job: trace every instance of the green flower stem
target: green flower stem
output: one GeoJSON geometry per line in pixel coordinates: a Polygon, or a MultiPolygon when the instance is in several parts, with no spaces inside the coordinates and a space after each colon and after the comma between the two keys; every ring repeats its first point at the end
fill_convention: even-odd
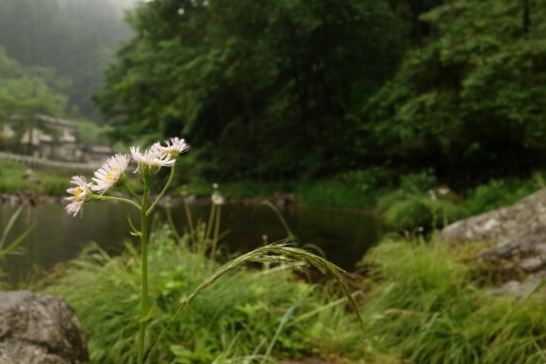
{"type": "Polygon", "coordinates": [[[135,198],[138,202],[138,203],[142,203],[142,202],[140,198],[134,191],[126,181],[124,178],[123,185],[123,186],[131,196],[135,198]]]}
{"type": "Polygon", "coordinates": [[[150,215],[153,210],[157,204],[166,192],[172,182],[174,175],[175,169],[175,165],[171,166],[171,170],[168,181],[167,182],[162,190],[155,200],[146,212],[146,216],[150,215]]]}
{"type": "Polygon", "coordinates": [[[99,200],[106,200],[117,201],[127,203],[135,207],[140,211],[141,210],[141,206],[133,201],[129,199],[118,197],[112,196],[98,195],[94,195],[93,194],[92,199],[99,200]]]}
{"type": "Polygon", "coordinates": [[[148,273],[147,269],[148,263],[148,249],[149,235],[147,218],[148,214],[146,209],[149,196],[149,179],[144,176],[144,185],[141,210],[141,232],[140,236],[141,244],[141,304],[138,341],[138,364],[143,364],[145,360],[145,334],[148,318],[148,273]]]}

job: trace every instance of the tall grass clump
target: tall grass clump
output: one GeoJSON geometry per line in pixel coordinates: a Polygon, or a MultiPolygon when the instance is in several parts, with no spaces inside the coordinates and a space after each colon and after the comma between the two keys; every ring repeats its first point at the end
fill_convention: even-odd
{"type": "Polygon", "coordinates": [[[445,187],[434,187],[437,185],[436,178],[431,170],[425,170],[418,173],[408,174],[401,177],[398,190],[383,195],[378,201],[376,207],[376,213],[388,227],[394,230],[412,233],[418,231],[430,232],[435,229],[444,227],[451,222],[466,216],[468,211],[460,204],[449,189],[445,187]]]}
{"type": "Polygon", "coordinates": [[[450,363],[456,364],[541,363],[546,361],[546,303],[538,295],[524,301],[508,297],[496,297],[473,285],[466,268],[455,260],[447,247],[407,241],[386,241],[370,251],[363,263],[375,278],[371,283],[371,292],[365,307],[364,316],[369,328],[369,335],[375,338],[377,348],[410,362],[431,364],[450,363]]]}
{"type": "MultiPolygon", "coordinates": [[[[245,358],[258,364],[271,344],[270,358],[284,358],[311,355],[326,357],[345,356],[357,358],[363,354],[363,334],[357,321],[347,309],[345,298],[334,299],[329,288],[312,285],[296,278],[288,266],[278,265],[246,267],[228,272],[215,284],[195,298],[180,315],[176,313],[198,287],[221,267],[207,256],[176,243],[171,231],[164,227],[151,237],[148,265],[149,297],[155,303],[149,319],[149,337],[160,338],[155,344],[148,362],[159,363],[197,363],[228,362],[237,358],[245,358]]],[[[60,274],[57,283],[47,288],[48,292],[65,298],[75,309],[82,323],[93,363],[135,363],[136,353],[134,338],[138,331],[138,310],[141,263],[137,251],[129,245],[127,251],[120,256],[111,257],[97,248],[91,248],[77,260],[68,264],[60,274]]]]}

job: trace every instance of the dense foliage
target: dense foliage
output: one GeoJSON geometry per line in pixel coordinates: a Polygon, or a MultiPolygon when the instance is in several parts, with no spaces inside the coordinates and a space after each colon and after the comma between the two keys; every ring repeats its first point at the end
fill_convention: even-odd
{"type": "Polygon", "coordinates": [[[424,45],[407,53],[396,75],[366,105],[362,127],[362,135],[373,135],[374,158],[386,160],[400,168],[416,168],[433,167],[437,174],[465,183],[500,175],[528,173],[534,168],[544,167],[544,141],[546,134],[544,119],[546,112],[543,101],[546,96],[546,39],[545,2],[531,0],[516,2],[507,0],[450,1],[421,16],[433,31],[424,45]]]}
{"type": "MultiPolygon", "coordinates": [[[[188,165],[192,165],[192,177],[200,176],[207,180],[238,180],[281,181],[327,177],[366,191],[400,184],[400,175],[431,171],[439,183],[456,189],[473,187],[492,178],[528,177],[531,171],[544,168],[544,109],[546,62],[546,6],[542,1],[476,0],[312,0],[246,1],[207,0],[154,0],[138,4],[126,17],[134,36],[119,49],[116,57],[106,70],[103,88],[94,99],[112,128],[115,140],[140,138],[154,140],[175,135],[186,137],[193,147],[188,165]]],[[[131,32],[121,21],[119,7],[106,0],[91,3],[79,0],[0,0],[0,46],[27,71],[15,81],[3,82],[4,93],[2,109],[7,110],[5,96],[22,103],[38,94],[43,80],[52,95],[68,95],[69,114],[93,115],[89,95],[100,88],[100,69],[108,62],[112,50],[131,32]]],[[[48,112],[58,114],[59,106],[48,112]]]]}
{"type": "Polygon", "coordinates": [[[105,89],[96,98],[106,118],[116,125],[116,136],[184,135],[198,145],[196,159],[206,164],[202,174],[238,179],[245,178],[279,179],[336,175],[341,172],[364,171],[382,166],[397,171],[412,172],[430,168],[442,181],[467,186],[490,177],[527,174],[533,169],[543,167],[545,125],[542,120],[546,112],[541,101],[545,96],[545,4],[537,0],[401,1],[352,0],[336,1],[223,1],[158,0],[142,4],[128,17],[136,36],[119,51],[116,61],[108,68],[105,89]]]}
{"type": "Polygon", "coordinates": [[[302,172],[311,174],[331,173],[345,163],[342,155],[359,121],[350,116],[358,111],[363,100],[373,94],[392,73],[405,47],[404,27],[387,1],[365,0],[326,1],[322,0],[242,1],[237,2],[220,0],[210,1],[160,0],[143,4],[128,18],[137,35],[119,51],[117,61],[107,69],[106,89],[96,98],[105,116],[116,124],[116,137],[171,135],[182,134],[199,146],[204,161],[209,158],[206,147],[215,150],[211,170],[225,178],[262,178],[275,179],[299,176],[302,172]]]}

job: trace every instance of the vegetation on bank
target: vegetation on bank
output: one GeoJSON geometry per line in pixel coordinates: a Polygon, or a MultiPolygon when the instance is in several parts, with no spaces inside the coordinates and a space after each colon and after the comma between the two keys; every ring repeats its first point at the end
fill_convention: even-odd
{"type": "MultiPolygon", "coordinates": [[[[359,266],[360,280],[352,281],[366,328],[366,340],[345,299],[330,284],[312,284],[286,267],[275,265],[250,266],[224,276],[220,282],[196,298],[184,313],[176,314],[181,305],[199,284],[220,266],[210,256],[208,248],[174,232],[173,226],[164,226],[157,220],[150,246],[150,296],[155,303],[150,315],[149,345],[154,345],[153,361],[191,364],[210,363],[263,363],[279,359],[311,356],[332,359],[344,363],[402,363],[408,361],[419,363],[537,363],[546,359],[546,314],[543,292],[539,291],[526,299],[493,296],[489,290],[498,282],[491,267],[476,263],[471,249],[424,241],[420,230],[409,240],[387,238],[366,254],[359,266]]],[[[93,363],[131,363],[136,353],[135,337],[139,327],[138,294],[140,267],[139,252],[128,243],[123,254],[113,257],[92,245],[78,259],[57,267],[56,272],[41,283],[44,291],[65,298],[76,310],[85,332],[93,363]]],[[[449,209],[434,210],[435,204],[457,203],[456,197],[436,187],[434,178],[426,173],[402,177],[395,203],[425,204],[434,212],[430,215],[416,212],[405,213],[412,218],[427,216],[433,220],[449,209]]],[[[512,201],[542,184],[537,174],[532,181],[494,180],[468,193],[467,209],[489,209],[512,201]]],[[[205,227],[195,226],[196,235],[205,227]]]]}
{"type": "Polygon", "coordinates": [[[369,289],[363,308],[364,316],[375,350],[388,354],[405,362],[439,364],[447,363],[462,364],[484,364],[513,363],[532,364],[546,361],[546,305],[542,291],[526,299],[493,296],[488,290],[492,285],[482,277],[474,277],[471,263],[463,263],[461,259],[468,258],[464,248],[451,248],[447,245],[429,244],[419,241],[386,240],[370,251],[362,261],[362,268],[370,278],[366,282],[369,289]]]}
{"type": "MultiPolygon", "coordinates": [[[[169,229],[161,227],[153,239],[150,252],[150,285],[155,304],[151,326],[152,337],[165,333],[156,348],[157,362],[189,363],[259,363],[267,352],[270,360],[310,356],[334,359],[344,363],[430,363],[481,364],[512,363],[533,364],[546,359],[546,308],[542,290],[525,299],[495,296],[489,292],[495,282],[486,279],[483,273],[488,268],[478,264],[466,248],[426,242],[420,239],[406,240],[388,238],[369,251],[359,265],[358,272],[363,279],[354,282],[366,328],[366,342],[344,299],[333,297],[331,286],[307,283],[284,266],[249,267],[231,274],[194,301],[186,311],[169,321],[181,302],[218,264],[190,247],[177,244],[169,229]]],[[[138,328],[136,308],[139,264],[136,251],[128,245],[125,254],[112,258],[96,247],[91,247],[78,259],[59,268],[45,291],[63,297],[75,308],[83,325],[94,363],[129,363],[134,353],[134,334],[138,328]]]]}
{"type": "MultiPolygon", "coordinates": [[[[158,336],[163,335],[155,346],[152,362],[171,363],[265,363],[264,355],[269,356],[268,360],[306,356],[317,356],[325,358],[343,357],[348,360],[356,360],[364,356],[369,347],[363,342],[363,333],[353,313],[349,311],[346,299],[336,295],[333,286],[311,284],[293,274],[292,270],[283,265],[248,267],[227,275],[196,298],[185,311],[173,317],[187,296],[220,266],[198,247],[178,244],[170,230],[163,226],[151,239],[149,257],[150,296],[155,303],[150,324],[150,346],[158,336]]],[[[46,291],[64,298],[75,308],[83,326],[93,363],[132,363],[136,356],[136,334],[138,330],[138,289],[140,282],[138,253],[130,245],[121,256],[111,257],[96,247],[91,247],[78,259],[66,265],[57,273],[57,277],[46,291]]]]}
{"type": "Polygon", "coordinates": [[[26,166],[18,163],[0,159],[0,194],[19,194],[24,193],[48,196],[64,196],[69,185],[67,180],[73,171],[58,169],[51,169],[33,170],[26,166]]]}
{"type": "MultiPolygon", "coordinates": [[[[371,168],[343,174],[334,179],[310,181],[304,180],[289,180],[282,182],[266,182],[246,180],[232,182],[212,181],[220,182],[225,196],[234,200],[273,198],[278,194],[294,194],[298,204],[308,206],[375,210],[378,215],[387,225],[396,230],[411,230],[419,227],[440,228],[457,219],[477,214],[514,203],[544,186],[542,175],[538,171],[527,178],[493,178],[470,188],[457,191],[439,183],[437,179],[429,170],[398,176],[392,171],[385,168],[371,168]]],[[[0,193],[21,193],[25,191],[40,195],[63,196],[68,188],[67,179],[76,172],[71,170],[47,169],[33,170],[30,178],[26,177],[29,168],[21,164],[0,159],[0,193]]],[[[211,183],[199,178],[189,179],[185,174],[185,164],[182,171],[173,182],[175,195],[209,196],[211,183]]]]}

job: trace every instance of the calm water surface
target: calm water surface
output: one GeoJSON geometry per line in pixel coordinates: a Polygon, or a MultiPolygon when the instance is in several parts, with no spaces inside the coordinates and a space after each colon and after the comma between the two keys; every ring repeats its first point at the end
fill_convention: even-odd
{"type": "MultiPolygon", "coordinates": [[[[83,216],[75,218],[66,214],[62,204],[44,204],[25,208],[10,236],[15,237],[29,226],[33,226],[33,230],[23,244],[26,250],[23,256],[10,256],[6,265],[11,279],[24,279],[38,267],[48,269],[57,263],[76,257],[87,244],[94,242],[114,254],[120,252],[124,242],[133,239],[128,232],[127,213],[133,213],[133,221],[138,221],[136,210],[123,204],[92,202],[85,205],[83,216]]],[[[348,270],[353,269],[354,265],[378,239],[381,233],[375,220],[372,216],[349,211],[314,208],[299,208],[282,212],[293,231],[303,244],[312,244],[320,247],[331,261],[348,270]]],[[[222,205],[221,230],[230,232],[222,241],[223,246],[231,251],[246,251],[262,244],[262,235],[266,234],[270,243],[279,240],[287,236],[279,220],[269,208],[237,205],[222,205]]],[[[203,204],[190,205],[194,220],[207,221],[210,206],[203,204]]],[[[16,208],[8,205],[0,205],[0,225],[2,229],[16,208]]],[[[186,217],[181,206],[173,206],[174,219],[182,232],[185,226],[186,217]]],[[[158,210],[160,217],[164,215],[164,211],[158,210]]]]}

